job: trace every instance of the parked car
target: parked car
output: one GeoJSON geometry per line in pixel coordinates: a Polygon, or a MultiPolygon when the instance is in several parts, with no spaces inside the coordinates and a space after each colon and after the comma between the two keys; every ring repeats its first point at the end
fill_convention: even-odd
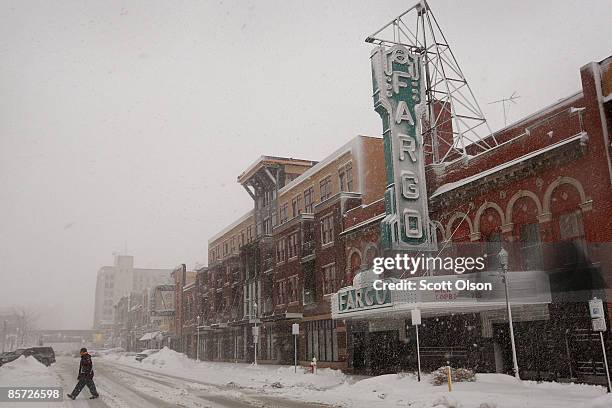
{"type": "Polygon", "coordinates": [[[17,349],[12,351],[3,353],[0,356],[0,365],[2,365],[10,362],[15,360],[21,356],[25,350],[26,349],[17,349]]]}
{"type": "Polygon", "coordinates": [[[50,347],[33,347],[31,348],[19,349],[0,355],[0,365],[8,363],[17,359],[22,355],[27,357],[31,356],[43,364],[49,366],[56,362],[54,350],[50,347]]]}
{"type": "Polygon", "coordinates": [[[18,355],[19,350],[13,350],[15,351],[1,353],[0,356],[0,366],[14,360],[19,357],[20,353],[18,355]]]}
{"type": "Polygon", "coordinates": [[[135,359],[140,362],[146,358],[160,351],[160,349],[146,349],[139,353],[135,356],[135,359]]]}

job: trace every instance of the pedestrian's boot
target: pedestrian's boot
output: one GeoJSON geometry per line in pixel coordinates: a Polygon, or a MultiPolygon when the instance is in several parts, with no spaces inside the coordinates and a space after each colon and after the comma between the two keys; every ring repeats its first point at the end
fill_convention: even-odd
{"type": "Polygon", "coordinates": [[[75,400],[76,397],[71,394],[67,394],[67,395],[70,399],[75,400]]]}
{"type": "Polygon", "coordinates": [[[99,395],[93,395],[88,399],[95,399],[99,397],[99,395]]]}

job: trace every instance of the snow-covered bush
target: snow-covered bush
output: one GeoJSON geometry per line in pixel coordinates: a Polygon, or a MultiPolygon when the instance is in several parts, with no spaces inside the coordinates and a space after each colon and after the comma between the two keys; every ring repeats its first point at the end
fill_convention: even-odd
{"type": "MultiPolygon", "coordinates": [[[[475,374],[473,370],[468,369],[464,368],[451,368],[451,378],[452,382],[472,382],[476,380],[475,374]]],[[[447,372],[448,368],[445,366],[439,368],[432,373],[431,379],[431,383],[435,385],[441,385],[447,383],[447,372]]]]}

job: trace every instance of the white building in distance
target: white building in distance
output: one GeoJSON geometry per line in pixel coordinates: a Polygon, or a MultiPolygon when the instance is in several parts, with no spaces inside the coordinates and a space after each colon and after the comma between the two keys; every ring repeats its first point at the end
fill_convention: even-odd
{"type": "Polygon", "coordinates": [[[99,270],[97,276],[93,327],[96,329],[111,329],[113,322],[113,306],[118,302],[120,298],[133,292],[141,292],[147,288],[151,288],[157,285],[164,284],[171,284],[171,269],[154,269],[134,268],[134,260],[133,256],[127,255],[115,255],[113,266],[102,266],[99,270]]]}

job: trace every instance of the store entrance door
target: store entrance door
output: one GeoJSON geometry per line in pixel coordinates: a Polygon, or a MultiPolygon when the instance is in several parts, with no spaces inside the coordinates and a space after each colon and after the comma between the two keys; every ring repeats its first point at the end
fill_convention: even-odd
{"type": "Polygon", "coordinates": [[[399,332],[395,331],[389,331],[373,332],[369,333],[369,338],[368,351],[370,356],[369,363],[370,361],[369,373],[373,375],[377,375],[397,372],[399,368],[399,354],[400,350],[399,339],[399,332]]]}

